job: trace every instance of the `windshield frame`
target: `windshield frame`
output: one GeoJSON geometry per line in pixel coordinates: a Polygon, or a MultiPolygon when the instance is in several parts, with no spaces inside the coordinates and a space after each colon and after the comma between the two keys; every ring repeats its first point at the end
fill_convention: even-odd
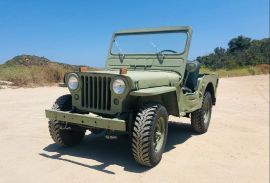
{"type": "MultiPolygon", "coordinates": [[[[110,54],[116,56],[120,54],[122,54],[126,56],[131,55],[129,56],[136,55],[144,55],[146,56],[151,55],[155,55],[159,54],[158,50],[156,53],[114,53],[112,52],[113,48],[114,43],[115,45],[116,38],[120,36],[124,36],[143,35],[163,34],[178,33],[185,34],[185,40],[184,45],[182,51],[183,52],[172,53],[166,54],[168,53],[162,53],[162,55],[182,55],[186,50],[188,38],[188,33],[184,31],[174,31],[166,32],[162,31],[164,32],[151,32],[135,33],[117,34],[119,33],[114,34],[114,35],[110,49],[110,54]]],[[[181,47],[181,45],[178,46],[181,47]]]]}
{"type": "Polygon", "coordinates": [[[180,53],[169,53],[171,54],[162,53],[167,57],[175,57],[180,56],[188,52],[190,39],[191,33],[191,28],[189,27],[173,27],[175,28],[168,27],[163,28],[165,27],[156,29],[147,28],[149,29],[144,29],[130,30],[117,32],[113,34],[109,50],[109,56],[112,57],[119,57],[119,55],[123,55],[126,57],[136,58],[137,57],[147,57],[151,58],[152,57],[156,57],[158,53],[126,53],[128,54],[122,53],[124,54],[118,53],[119,54],[112,53],[112,48],[115,40],[117,36],[128,35],[135,35],[146,34],[144,35],[151,34],[157,34],[176,33],[185,33],[186,37],[184,48],[182,52],[180,53]]]}

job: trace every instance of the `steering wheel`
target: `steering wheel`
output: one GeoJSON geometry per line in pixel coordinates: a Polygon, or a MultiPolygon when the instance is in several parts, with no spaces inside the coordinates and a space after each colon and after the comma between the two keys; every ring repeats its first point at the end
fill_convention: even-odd
{"type": "Polygon", "coordinates": [[[161,54],[165,52],[178,53],[177,51],[168,49],[166,50],[162,50],[159,52],[157,53],[160,54],[161,54]]]}

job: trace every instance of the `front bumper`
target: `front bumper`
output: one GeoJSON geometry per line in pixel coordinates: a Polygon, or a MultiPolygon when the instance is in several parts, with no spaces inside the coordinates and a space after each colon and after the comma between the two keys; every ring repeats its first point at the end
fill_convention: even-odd
{"type": "Polygon", "coordinates": [[[114,119],[108,118],[104,118],[100,116],[93,116],[86,114],[82,114],[66,112],[62,111],[52,110],[45,110],[46,117],[50,119],[50,120],[54,120],[67,122],[75,124],[87,126],[91,128],[92,127],[111,130],[122,131],[126,131],[126,122],[123,120],[115,118],[114,119]]]}

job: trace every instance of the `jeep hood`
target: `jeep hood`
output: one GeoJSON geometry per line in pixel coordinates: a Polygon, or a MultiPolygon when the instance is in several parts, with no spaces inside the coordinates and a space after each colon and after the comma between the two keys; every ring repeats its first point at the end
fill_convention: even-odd
{"type": "Polygon", "coordinates": [[[132,71],[128,70],[126,74],[121,75],[119,74],[119,70],[108,70],[104,71],[91,71],[91,73],[104,74],[110,74],[126,78],[131,82],[131,89],[139,89],[155,87],[162,86],[174,86],[177,81],[178,83],[181,79],[181,77],[178,73],[169,71],[152,70],[152,71],[146,70],[148,71],[132,71]]]}

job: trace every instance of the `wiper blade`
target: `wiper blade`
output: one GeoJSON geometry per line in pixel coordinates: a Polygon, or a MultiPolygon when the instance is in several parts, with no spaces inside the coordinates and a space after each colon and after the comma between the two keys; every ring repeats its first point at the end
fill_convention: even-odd
{"type": "Polygon", "coordinates": [[[122,59],[123,60],[125,56],[125,55],[122,50],[119,44],[115,39],[114,41],[116,46],[119,51],[119,55],[121,55],[122,59]]]}
{"type": "Polygon", "coordinates": [[[152,42],[151,41],[151,45],[157,50],[157,54],[156,52],[158,58],[160,59],[160,54],[162,57],[162,61],[165,57],[165,56],[161,50],[152,42]]]}

